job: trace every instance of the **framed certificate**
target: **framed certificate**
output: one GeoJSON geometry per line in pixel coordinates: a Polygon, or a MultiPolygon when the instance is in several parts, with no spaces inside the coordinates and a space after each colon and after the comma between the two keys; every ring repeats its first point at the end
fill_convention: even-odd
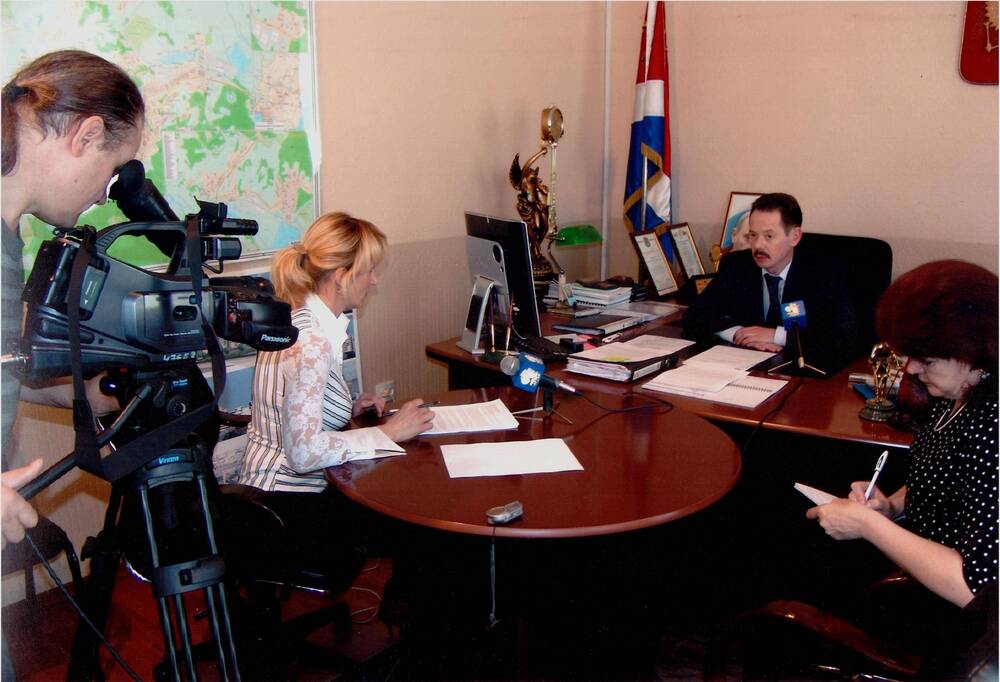
{"type": "Polygon", "coordinates": [[[688,223],[680,223],[668,227],[680,263],[687,278],[692,278],[696,276],[705,274],[705,269],[688,223]]]}
{"type": "Polygon", "coordinates": [[[676,292],[679,288],[671,267],[658,236],[655,232],[650,231],[643,233],[633,233],[632,238],[643,262],[652,279],[657,294],[661,296],[676,292]]]}

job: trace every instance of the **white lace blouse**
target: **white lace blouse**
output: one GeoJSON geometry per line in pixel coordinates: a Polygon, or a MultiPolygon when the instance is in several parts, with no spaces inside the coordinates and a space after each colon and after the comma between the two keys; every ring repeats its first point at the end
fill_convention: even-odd
{"type": "Polygon", "coordinates": [[[342,375],[343,347],[347,337],[348,318],[343,315],[335,316],[317,296],[310,295],[303,306],[293,312],[292,322],[299,330],[298,340],[291,348],[277,352],[258,353],[255,372],[247,450],[241,467],[240,482],[266,490],[305,492],[320,492],[327,486],[322,469],[359,457],[372,455],[378,434],[376,427],[342,430],[351,420],[353,403],[348,386],[342,375]]]}

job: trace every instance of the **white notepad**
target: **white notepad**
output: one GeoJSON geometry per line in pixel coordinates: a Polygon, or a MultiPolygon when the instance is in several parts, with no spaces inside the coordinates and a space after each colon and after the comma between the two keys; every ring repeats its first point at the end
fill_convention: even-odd
{"type": "Polygon", "coordinates": [[[794,484],[794,488],[811,500],[814,504],[819,505],[827,504],[837,498],[834,495],[816,488],[798,482],[794,484]]]}
{"type": "Polygon", "coordinates": [[[701,390],[697,388],[670,385],[662,382],[661,378],[670,372],[666,372],[643,386],[648,389],[711,401],[723,404],[747,408],[755,408],[781,390],[789,382],[782,380],[751,376],[743,376],[733,381],[716,391],[701,390]]]}

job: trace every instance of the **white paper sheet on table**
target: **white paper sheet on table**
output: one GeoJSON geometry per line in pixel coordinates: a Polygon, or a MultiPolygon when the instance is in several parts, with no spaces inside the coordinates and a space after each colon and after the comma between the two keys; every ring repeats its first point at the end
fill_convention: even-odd
{"type": "Polygon", "coordinates": [[[672,354],[694,343],[689,340],[647,335],[643,335],[625,342],[616,342],[602,345],[573,354],[573,358],[598,361],[624,363],[638,362],[672,354]]]}
{"type": "Polygon", "coordinates": [[[451,478],[497,476],[582,470],[582,466],[562,439],[550,438],[530,441],[441,445],[442,455],[451,478]]]}
{"type": "Polygon", "coordinates": [[[743,348],[721,345],[717,345],[686,360],[684,364],[707,364],[727,367],[732,369],[747,370],[763,361],[773,357],[775,353],[759,351],[743,348]]]}
{"type": "Polygon", "coordinates": [[[439,406],[430,408],[434,414],[434,421],[431,429],[419,435],[441,435],[459,433],[467,433],[514,429],[518,428],[518,422],[506,406],[499,398],[493,401],[452,406],[439,406]]]}

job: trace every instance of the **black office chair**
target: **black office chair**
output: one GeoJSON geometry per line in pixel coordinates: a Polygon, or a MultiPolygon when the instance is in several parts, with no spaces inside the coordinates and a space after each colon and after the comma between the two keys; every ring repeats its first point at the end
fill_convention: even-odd
{"type": "Polygon", "coordinates": [[[910,621],[907,614],[919,609],[912,600],[924,588],[899,571],[872,585],[863,598],[879,605],[874,610],[880,617],[863,627],[811,605],[791,600],[774,600],[761,607],[740,614],[722,626],[713,639],[707,661],[706,679],[723,679],[724,660],[731,654],[733,638],[742,641],[742,662],[746,676],[773,679],[996,679],[998,667],[997,646],[997,585],[981,591],[960,613],[948,615],[947,635],[923,642],[922,650],[915,649],[913,642],[903,642],[899,630],[906,630],[910,621]],[[897,632],[885,631],[887,621],[895,625],[897,632]],[[874,630],[880,624],[883,631],[874,630]]]}
{"type": "Polygon", "coordinates": [[[796,250],[816,254],[838,266],[848,288],[850,297],[854,305],[858,321],[858,351],[866,356],[877,341],[874,324],[874,314],[879,299],[891,281],[892,267],[892,250],[890,245],[883,240],[866,237],[805,232],[796,250]]]}
{"type": "MultiPolygon", "coordinates": [[[[45,516],[40,515],[37,526],[27,531],[44,558],[50,562],[58,556],[61,551],[65,553],[75,589],[79,589],[82,584],[80,563],[72,543],[63,529],[45,516]]],[[[18,543],[9,544],[2,550],[2,575],[7,575],[20,570],[24,570],[26,598],[33,606],[36,602],[36,591],[34,577],[34,567],[40,560],[26,540],[18,543]]]]}
{"type": "MultiPolygon", "coordinates": [[[[233,618],[236,624],[242,667],[261,679],[286,677],[292,662],[303,660],[344,671],[355,667],[353,662],[331,651],[314,646],[305,640],[313,631],[332,623],[342,633],[351,627],[351,611],[338,597],[349,588],[360,572],[366,558],[365,548],[356,547],[341,558],[337,565],[319,565],[316,557],[302,556],[291,547],[264,555],[254,550],[261,537],[282,538],[286,521],[267,503],[271,493],[249,486],[227,483],[219,487],[221,494],[219,534],[220,546],[227,563],[227,570],[242,598],[233,602],[233,618]],[[285,620],[281,620],[281,605],[294,589],[327,594],[332,600],[331,605],[285,620]]],[[[249,416],[223,414],[223,423],[229,425],[249,423],[249,416]]]]}

